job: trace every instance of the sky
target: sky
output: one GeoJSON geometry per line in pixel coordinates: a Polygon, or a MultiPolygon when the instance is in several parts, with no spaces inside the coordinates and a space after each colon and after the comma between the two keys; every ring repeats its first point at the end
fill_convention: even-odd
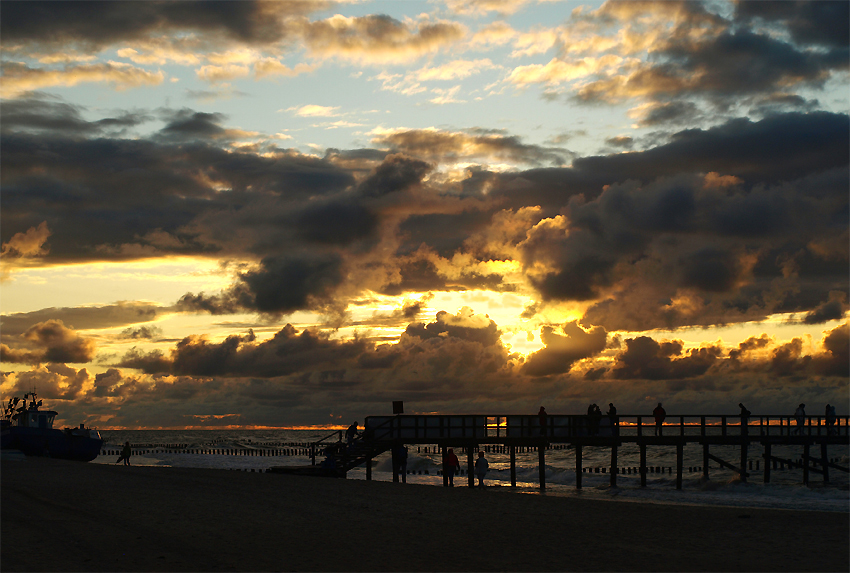
{"type": "Polygon", "coordinates": [[[392,401],[403,400],[406,413],[488,414],[585,413],[588,405],[614,403],[622,414],[647,414],[661,401],[669,414],[735,414],[741,401],[755,414],[792,414],[800,402],[817,415],[831,402],[839,414],[850,414],[850,326],[848,322],[850,194],[850,16],[847,2],[611,2],[462,0],[315,2],[5,2],[0,3],[0,344],[2,400],[34,390],[65,424],[120,429],[334,426],[392,413],[392,401]]]}

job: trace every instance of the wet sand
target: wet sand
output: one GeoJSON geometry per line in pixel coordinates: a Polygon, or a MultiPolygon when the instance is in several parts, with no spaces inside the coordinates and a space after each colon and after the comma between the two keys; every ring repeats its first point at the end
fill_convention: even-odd
{"type": "Polygon", "coordinates": [[[850,513],[658,505],[510,493],[503,488],[479,489],[453,488],[204,469],[108,466],[31,457],[23,461],[3,461],[0,467],[0,571],[17,571],[850,571],[850,513]]]}

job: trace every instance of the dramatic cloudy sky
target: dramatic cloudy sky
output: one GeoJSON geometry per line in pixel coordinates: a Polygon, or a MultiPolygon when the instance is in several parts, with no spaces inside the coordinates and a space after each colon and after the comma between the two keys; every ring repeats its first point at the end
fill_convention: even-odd
{"type": "Polygon", "coordinates": [[[829,401],[848,414],[850,352],[848,310],[850,107],[848,2],[584,2],[545,0],[442,0],[391,2],[6,2],[0,4],[2,243],[2,397],[35,389],[68,425],[84,422],[104,429],[342,424],[391,411],[391,400],[404,400],[408,412],[481,413],[582,413],[590,403],[616,403],[621,413],[649,413],[659,400],[674,414],[735,413],[741,400],[755,413],[791,413],[801,401],[816,415],[829,401]]]}

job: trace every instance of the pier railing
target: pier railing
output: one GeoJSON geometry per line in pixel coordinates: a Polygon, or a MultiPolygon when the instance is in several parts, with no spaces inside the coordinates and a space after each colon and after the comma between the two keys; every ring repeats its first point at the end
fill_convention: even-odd
{"type": "MultiPolygon", "coordinates": [[[[543,427],[537,415],[417,415],[371,416],[365,419],[365,433],[375,440],[408,440],[412,442],[458,439],[486,442],[516,439],[542,438],[553,441],[590,437],[642,438],[656,435],[656,423],[653,415],[626,415],[594,417],[587,415],[555,415],[549,414],[543,427]]],[[[754,415],[744,419],[740,415],[717,414],[713,415],[668,415],[662,424],[659,433],[661,437],[682,436],[694,441],[707,437],[747,436],[751,439],[779,437],[791,438],[840,436],[847,437],[850,433],[850,416],[836,416],[832,421],[823,416],[806,416],[801,419],[786,415],[754,415]]]]}

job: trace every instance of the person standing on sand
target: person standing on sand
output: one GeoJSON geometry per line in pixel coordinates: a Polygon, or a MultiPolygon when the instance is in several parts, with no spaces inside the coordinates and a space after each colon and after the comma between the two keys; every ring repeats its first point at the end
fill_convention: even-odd
{"type": "Polygon", "coordinates": [[[443,464],[444,486],[453,487],[453,478],[459,467],[459,461],[452,448],[449,448],[443,458],[443,464]]]}
{"type": "Polygon", "coordinates": [[[540,436],[547,436],[547,427],[548,417],[544,407],[541,405],[538,415],[538,419],[540,430],[540,436]]]}
{"type": "Polygon", "coordinates": [[[479,487],[484,487],[484,479],[487,473],[489,468],[489,462],[485,459],[483,451],[479,451],[478,458],[475,463],[475,474],[479,481],[479,487]]]}
{"type": "Polygon", "coordinates": [[[662,429],[663,422],[666,417],[666,412],[662,406],[662,403],[659,402],[657,406],[653,411],[653,417],[654,415],[656,425],[655,430],[655,436],[663,436],[662,429]]]}
{"type": "Polygon", "coordinates": [[[398,476],[400,475],[403,483],[406,483],[406,473],[408,454],[407,448],[402,444],[393,445],[392,451],[393,479],[394,482],[398,482],[398,476]]]}
{"type": "Polygon", "coordinates": [[[132,454],[132,450],[129,441],[126,441],[122,449],[121,455],[115,463],[119,463],[123,460],[125,465],[129,466],[130,464],[129,460],[132,454]]]}

